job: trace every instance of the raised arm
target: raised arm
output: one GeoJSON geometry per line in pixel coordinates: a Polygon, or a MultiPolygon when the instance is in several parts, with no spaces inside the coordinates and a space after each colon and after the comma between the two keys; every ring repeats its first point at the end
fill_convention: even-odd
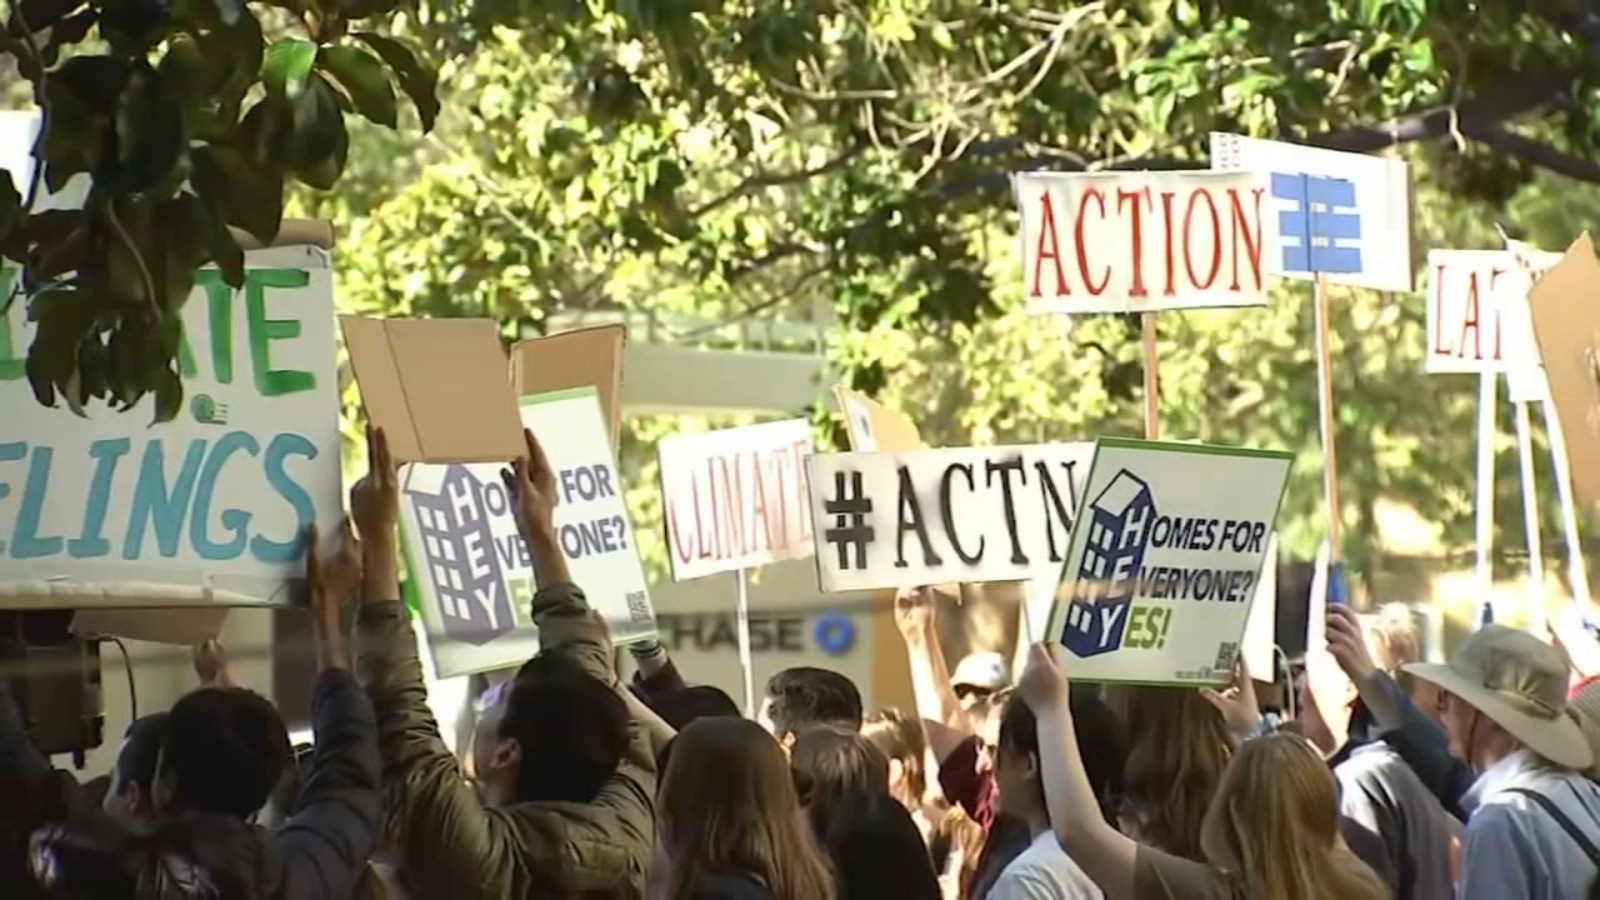
{"type": "Polygon", "coordinates": [[[907,647],[917,712],[923,723],[929,745],[936,759],[942,763],[959,744],[974,733],[974,728],[956,696],[937,631],[933,588],[921,587],[899,591],[895,599],[895,620],[907,647]]]}
{"type": "Polygon", "coordinates": [[[1039,643],[1030,649],[1029,660],[1018,689],[1038,721],[1039,762],[1052,830],[1065,851],[1103,891],[1107,900],[1133,900],[1135,888],[1135,873],[1138,845],[1106,823],[1082,762],[1069,705],[1069,687],[1048,645],[1039,643]]]}
{"type": "Polygon", "coordinates": [[[398,476],[382,430],[368,428],[369,473],[352,490],[351,507],[362,536],[363,569],[362,602],[358,618],[359,670],[377,718],[379,747],[383,768],[386,834],[396,842],[397,857],[407,861],[412,877],[425,888],[450,890],[457,900],[505,897],[510,889],[513,868],[513,836],[505,821],[486,812],[445,743],[427,702],[427,692],[413,629],[400,600],[397,526],[399,502],[398,476]]]}
{"type": "Polygon", "coordinates": [[[325,562],[319,556],[314,528],[307,545],[307,571],[320,671],[313,693],[313,725],[315,740],[310,772],[295,800],[291,817],[275,836],[283,861],[285,896],[313,899],[336,900],[351,894],[375,846],[381,814],[380,764],[374,708],[351,671],[351,654],[343,629],[343,602],[355,595],[361,581],[361,557],[347,519],[340,530],[338,551],[325,562]]]}

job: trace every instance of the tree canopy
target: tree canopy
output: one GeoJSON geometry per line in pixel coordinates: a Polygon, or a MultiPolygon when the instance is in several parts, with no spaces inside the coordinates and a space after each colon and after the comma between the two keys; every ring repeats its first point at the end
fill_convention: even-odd
{"type": "MultiPolygon", "coordinates": [[[[1423,238],[1429,245],[1492,246],[1491,215],[1553,248],[1564,245],[1595,199],[1571,190],[1572,180],[1596,182],[1600,17],[1585,5],[1370,0],[1292,4],[1198,0],[1032,4],[1018,0],[775,0],[761,3],[700,0],[479,0],[473,5],[406,3],[384,19],[384,34],[428,49],[441,83],[438,123],[424,139],[351,121],[348,153],[331,194],[296,188],[298,207],[346,224],[339,261],[344,302],[393,315],[493,315],[512,336],[541,332],[556,311],[603,309],[812,319],[829,326],[828,359],[850,384],[907,409],[936,444],[1138,433],[1140,366],[1136,324],[1121,317],[1080,318],[1066,330],[1023,314],[1010,175],[1016,171],[1202,167],[1213,129],[1364,152],[1405,152],[1417,166],[1423,238]]],[[[1341,453],[1352,559],[1374,552],[1370,517],[1382,498],[1400,496],[1455,543],[1470,528],[1472,386],[1458,378],[1423,378],[1420,301],[1350,292],[1337,297],[1341,453]]],[[[1303,451],[1285,520],[1291,546],[1303,553],[1321,532],[1308,297],[1289,285],[1266,311],[1164,316],[1161,364],[1165,434],[1284,446],[1303,451]]]]}

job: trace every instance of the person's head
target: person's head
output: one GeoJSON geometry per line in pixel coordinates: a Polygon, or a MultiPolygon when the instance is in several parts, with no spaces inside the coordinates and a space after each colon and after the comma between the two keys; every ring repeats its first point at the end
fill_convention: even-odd
{"type": "Polygon", "coordinates": [[[1118,687],[1107,689],[1105,696],[1126,741],[1122,773],[1124,826],[1139,839],[1169,853],[1191,859],[1201,859],[1198,837],[1201,823],[1232,754],[1235,740],[1218,709],[1192,689],[1152,687],[1118,687]]]}
{"type": "Polygon", "coordinates": [[[1004,656],[993,651],[982,651],[969,654],[961,659],[951,676],[952,688],[962,708],[971,714],[983,715],[989,705],[998,705],[996,694],[1012,686],[1010,669],[1004,656]]]}
{"type": "Polygon", "coordinates": [[[1249,896],[1287,900],[1383,900],[1388,891],[1374,872],[1351,853],[1340,835],[1338,787],[1321,754],[1301,737],[1279,733],[1244,743],[1227,768],[1200,829],[1200,840],[1206,862],[1239,875],[1249,896]]]}
{"type": "Polygon", "coordinates": [[[769,680],[757,720],[786,747],[790,747],[801,732],[817,726],[835,726],[858,732],[863,720],[863,705],[859,690],[848,678],[836,672],[814,667],[794,667],[779,672],[769,680]]]}
{"type": "Polygon", "coordinates": [[[1582,772],[1594,765],[1594,754],[1576,718],[1566,707],[1570,670],[1558,651],[1528,633],[1490,623],[1471,636],[1444,665],[1413,663],[1405,669],[1417,679],[1437,685],[1443,694],[1441,714],[1453,755],[1481,771],[1523,747],[1554,766],[1582,772]]]}
{"type": "Polygon", "coordinates": [[[675,730],[681,730],[696,719],[715,716],[738,717],[742,715],[738,705],[723,691],[713,686],[705,685],[694,685],[664,692],[652,698],[649,702],[650,708],[675,730]]]}
{"type": "Polygon", "coordinates": [[[130,724],[125,733],[102,803],[103,810],[126,825],[148,824],[156,818],[156,808],[153,788],[163,747],[167,740],[168,714],[163,712],[141,717],[130,724]]]}
{"type": "MultiPolygon", "coordinates": [[[[1036,826],[1048,822],[1041,775],[1036,716],[1020,696],[1012,696],[1003,709],[994,766],[1000,812],[1036,826]]],[[[1077,746],[1092,788],[1108,821],[1115,824],[1111,808],[1120,794],[1121,766],[1120,740],[1115,719],[1092,685],[1073,685],[1070,701],[1077,746]]]]}
{"type": "Polygon", "coordinates": [[[279,712],[268,699],[250,690],[234,687],[203,687],[180,698],[168,713],[166,740],[162,748],[155,784],[156,807],[159,812],[205,812],[246,820],[262,808],[290,764],[292,754],[287,730],[279,712]]]}
{"type": "Polygon", "coordinates": [[[625,702],[610,686],[588,674],[575,662],[559,654],[541,653],[527,662],[505,688],[487,693],[474,750],[474,765],[486,802],[493,805],[515,802],[589,802],[613,774],[627,745],[629,718],[625,702]]]}
{"type": "Polygon", "coordinates": [[[889,708],[869,716],[864,722],[861,733],[884,753],[889,762],[889,793],[914,812],[922,807],[927,790],[925,765],[927,746],[922,724],[915,716],[894,708],[889,708]]]}
{"type": "Polygon", "coordinates": [[[928,849],[915,822],[905,807],[881,790],[871,791],[848,791],[832,794],[825,805],[809,810],[812,826],[836,872],[839,900],[879,900],[892,897],[898,900],[941,900],[941,890],[928,849]]]}
{"type": "Polygon", "coordinates": [[[813,799],[827,795],[856,792],[887,793],[890,767],[888,758],[873,742],[856,732],[836,727],[823,726],[805,731],[796,740],[790,751],[791,771],[802,805],[809,805],[813,799]]]}
{"type": "Polygon", "coordinates": [[[695,721],[678,734],[657,795],[658,838],[665,863],[657,867],[658,877],[666,879],[664,897],[684,897],[700,879],[714,874],[748,873],[762,880],[776,900],[834,900],[835,889],[832,875],[799,803],[784,751],[761,725],[741,718],[712,717],[695,721]]]}

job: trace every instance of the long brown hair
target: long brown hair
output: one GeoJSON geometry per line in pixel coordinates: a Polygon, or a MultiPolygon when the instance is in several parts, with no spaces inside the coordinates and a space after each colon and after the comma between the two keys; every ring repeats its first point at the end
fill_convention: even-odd
{"type": "Polygon", "coordinates": [[[1234,750],[1234,739],[1219,711],[1195,690],[1181,688],[1120,687],[1107,689],[1104,698],[1121,723],[1126,742],[1122,784],[1122,824],[1131,837],[1174,855],[1201,862],[1204,857],[1199,839],[1201,825],[1234,750]]]}
{"type": "Polygon", "coordinates": [[[1339,832],[1339,805],[1336,781],[1322,757],[1301,737],[1279,733],[1245,743],[1227,769],[1201,829],[1201,842],[1208,862],[1241,878],[1249,896],[1284,900],[1382,900],[1388,893],[1378,876],[1349,850],[1339,832]]]}
{"type": "Polygon", "coordinates": [[[921,720],[896,708],[887,708],[868,717],[864,723],[861,734],[876,745],[893,762],[899,762],[903,776],[900,784],[891,786],[900,801],[913,811],[920,809],[925,801],[927,786],[925,767],[927,744],[921,720]]]}
{"type": "Polygon", "coordinates": [[[658,825],[666,862],[664,900],[686,899],[702,879],[716,875],[749,875],[761,881],[776,900],[835,900],[835,881],[801,808],[783,750],[769,734],[753,721],[715,716],[694,721],[677,736],[658,796],[658,825]]]}

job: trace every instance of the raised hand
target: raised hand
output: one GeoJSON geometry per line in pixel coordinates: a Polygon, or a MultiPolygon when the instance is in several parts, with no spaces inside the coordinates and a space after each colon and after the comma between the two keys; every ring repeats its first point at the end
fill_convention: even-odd
{"type": "Polygon", "coordinates": [[[314,634],[323,668],[350,668],[349,644],[344,631],[343,611],[347,602],[353,598],[362,581],[363,563],[360,546],[352,530],[350,520],[347,516],[340,524],[334,551],[324,559],[319,544],[320,533],[314,524],[307,529],[306,569],[314,634]]]}
{"type": "Polygon", "coordinates": [[[233,687],[238,686],[237,674],[224,646],[219,640],[213,639],[193,647],[193,663],[195,671],[202,685],[221,687],[233,687]]]}
{"type": "Polygon", "coordinates": [[[925,587],[905,588],[897,592],[894,602],[894,615],[896,624],[903,636],[909,640],[919,638],[932,631],[934,620],[934,592],[932,588],[925,587]]]}
{"type": "Polygon", "coordinates": [[[378,539],[392,534],[399,517],[399,482],[397,470],[383,429],[368,425],[366,430],[368,466],[366,474],[352,487],[350,494],[350,507],[357,527],[363,540],[378,539]]]}
{"type": "Polygon", "coordinates": [[[1327,650],[1355,685],[1360,686],[1373,677],[1378,668],[1371,656],[1360,619],[1354,611],[1344,604],[1329,604],[1326,621],[1327,650]]]}
{"type": "Polygon", "coordinates": [[[1056,705],[1065,705],[1069,691],[1069,686],[1051,647],[1048,643],[1041,642],[1031,645],[1026,665],[1018,686],[1018,691],[1022,698],[1036,714],[1056,705]]]}
{"type": "Polygon", "coordinates": [[[524,429],[526,454],[501,471],[502,480],[511,497],[518,525],[525,539],[531,540],[535,535],[553,532],[553,513],[558,501],[555,474],[542,448],[530,429],[524,429]]]}
{"type": "Polygon", "coordinates": [[[1242,654],[1237,662],[1233,684],[1221,692],[1208,688],[1202,688],[1200,692],[1203,697],[1221,712],[1228,727],[1237,735],[1244,736],[1255,734],[1263,719],[1253,681],[1242,654]]]}

